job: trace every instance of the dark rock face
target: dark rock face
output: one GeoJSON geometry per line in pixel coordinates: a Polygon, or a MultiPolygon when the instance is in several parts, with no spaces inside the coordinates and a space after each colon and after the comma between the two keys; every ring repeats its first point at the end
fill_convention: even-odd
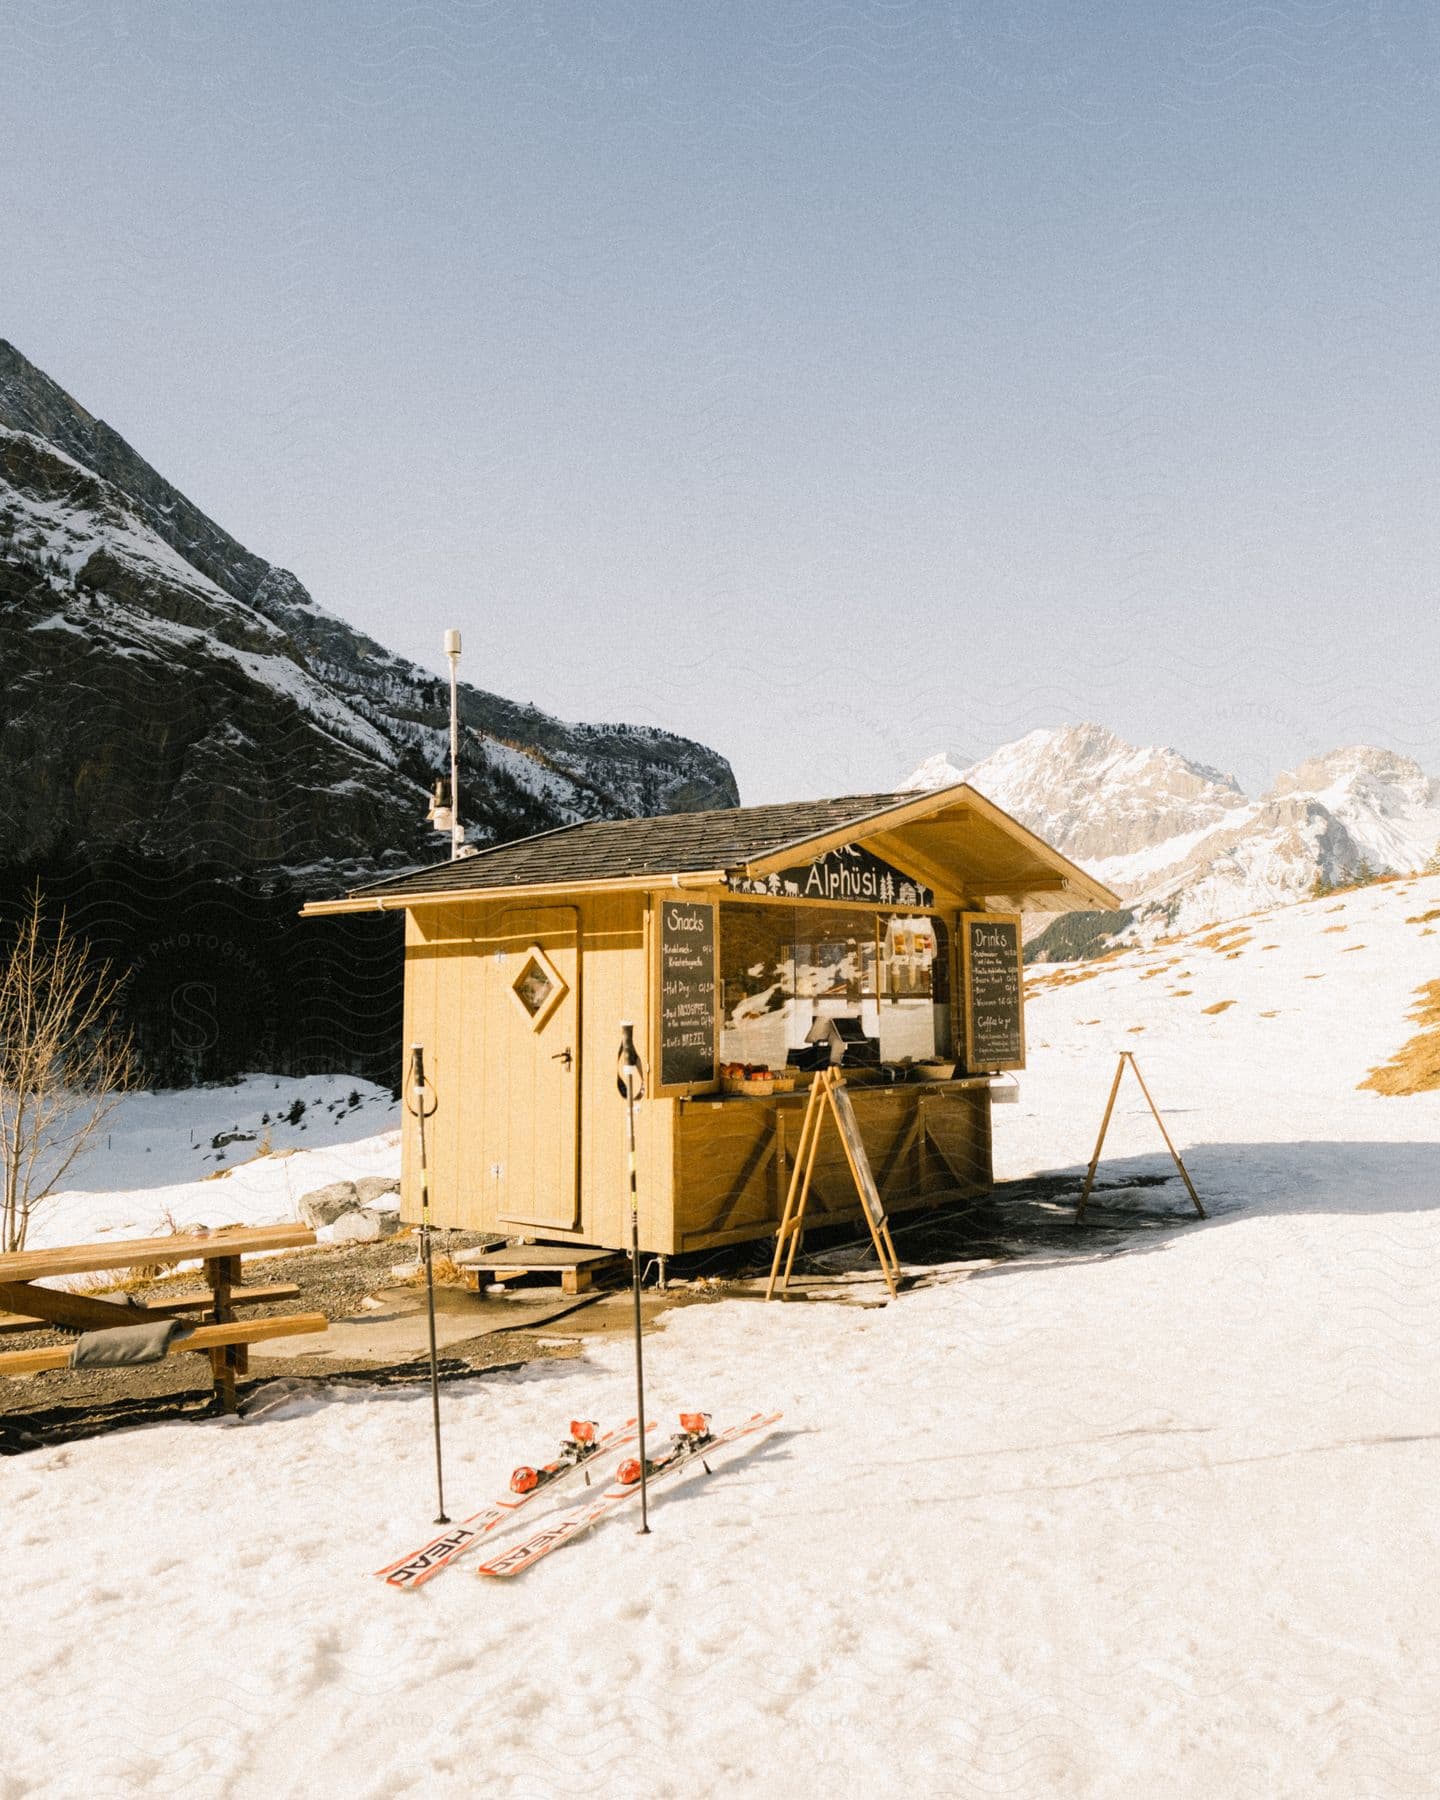
{"type": "MultiPolygon", "coordinates": [[[[440,842],[423,822],[431,780],[448,766],[448,691],[443,683],[316,606],[298,579],[248,552],[14,348],[0,340],[0,660],[5,682],[0,727],[0,863],[119,850],[246,871],[286,871],[309,890],[329,889],[359,873],[440,859],[440,842]]],[[[500,697],[462,687],[462,798],[472,842],[510,838],[570,821],[736,805],[734,777],[722,756],[688,740],[642,727],[573,725],[500,697]]]]}

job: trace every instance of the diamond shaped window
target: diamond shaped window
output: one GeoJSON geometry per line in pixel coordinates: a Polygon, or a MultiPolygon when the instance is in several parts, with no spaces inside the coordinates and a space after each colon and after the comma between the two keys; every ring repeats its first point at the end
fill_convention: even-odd
{"type": "Polygon", "coordinates": [[[568,992],[563,978],[538,945],[533,945],[525,952],[519,971],[511,984],[512,991],[535,1031],[539,1031],[568,992]]]}

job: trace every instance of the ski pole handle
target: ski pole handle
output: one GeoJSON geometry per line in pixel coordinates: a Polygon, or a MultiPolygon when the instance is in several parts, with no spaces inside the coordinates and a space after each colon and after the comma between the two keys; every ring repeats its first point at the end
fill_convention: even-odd
{"type": "Polygon", "coordinates": [[[645,1081],[643,1065],[634,1042],[634,1024],[627,1022],[621,1022],[621,1041],[617,1059],[617,1088],[623,1098],[637,1100],[644,1096],[645,1081]]]}
{"type": "Polygon", "coordinates": [[[425,1105],[426,1092],[422,1044],[412,1045],[411,1064],[416,1102],[414,1110],[418,1125],[419,1169],[422,1235],[427,1255],[429,1250],[430,1203],[425,1133],[426,1110],[425,1105]]]}

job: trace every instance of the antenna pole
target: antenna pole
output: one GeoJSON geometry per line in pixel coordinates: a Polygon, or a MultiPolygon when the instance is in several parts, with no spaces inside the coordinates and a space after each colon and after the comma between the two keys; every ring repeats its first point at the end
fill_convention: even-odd
{"type": "Polygon", "coordinates": [[[457,859],[465,842],[465,833],[461,820],[459,792],[458,662],[461,651],[461,633],[454,629],[445,631],[444,644],[449,666],[450,692],[450,749],[451,771],[450,793],[451,807],[451,860],[457,859]]]}

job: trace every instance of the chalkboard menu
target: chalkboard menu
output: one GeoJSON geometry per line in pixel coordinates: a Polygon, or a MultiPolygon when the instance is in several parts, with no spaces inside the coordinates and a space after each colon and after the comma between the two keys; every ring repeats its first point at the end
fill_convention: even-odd
{"type": "Polygon", "coordinates": [[[662,1088],[714,1083],[716,1076],[716,935],[714,906],[708,904],[663,900],[659,904],[659,1080],[662,1088]]]}
{"type": "Polygon", "coordinates": [[[962,984],[965,1019],[966,1068],[969,1073],[1025,1066],[1020,916],[1011,914],[967,913],[961,917],[962,984]]]}

